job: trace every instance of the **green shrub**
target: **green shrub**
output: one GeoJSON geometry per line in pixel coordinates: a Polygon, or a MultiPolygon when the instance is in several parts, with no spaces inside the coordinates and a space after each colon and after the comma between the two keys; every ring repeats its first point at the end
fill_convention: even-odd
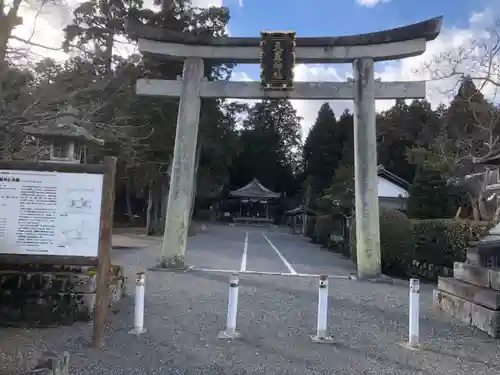
{"type": "Polygon", "coordinates": [[[330,235],[332,231],[333,225],[333,220],[331,215],[323,215],[321,216],[317,216],[315,222],[313,234],[313,238],[314,242],[319,243],[324,246],[328,246],[329,242],[330,235]]]}
{"type": "Polygon", "coordinates": [[[413,236],[415,245],[413,258],[418,261],[427,263],[436,266],[453,267],[453,262],[458,261],[464,261],[466,258],[466,254],[469,242],[473,241],[477,241],[484,237],[492,227],[492,223],[487,222],[447,219],[430,219],[424,220],[413,221],[413,236]]]}
{"type": "MultiPolygon", "coordinates": [[[[385,209],[380,207],[379,211],[380,223],[380,242],[382,270],[385,274],[400,275],[405,274],[407,267],[412,261],[413,244],[412,237],[412,223],[405,214],[397,210],[385,209]]],[[[356,224],[353,220],[350,230],[350,247],[351,259],[356,262],[356,224]]]]}

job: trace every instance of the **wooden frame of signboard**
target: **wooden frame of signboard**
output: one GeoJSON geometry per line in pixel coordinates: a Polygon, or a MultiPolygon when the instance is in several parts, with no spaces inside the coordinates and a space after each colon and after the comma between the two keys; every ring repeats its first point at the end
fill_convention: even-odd
{"type": "Polygon", "coordinates": [[[98,348],[104,346],[104,329],[108,306],[108,280],[110,269],[110,256],[112,244],[113,217],[114,207],[114,186],[116,170],[116,156],[105,156],[102,164],[73,164],[46,162],[4,162],[0,162],[0,170],[16,170],[65,173],[98,174],[103,175],[100,215],[98,249],[97,257],[85,256],[35,255],[13,254],[0,254],[0,263],[9,264],[39,264],[93,266],[97,266],[96,303],[94,308],[93,327],[93,337],[92,342],[93,346],[98,348]]]}

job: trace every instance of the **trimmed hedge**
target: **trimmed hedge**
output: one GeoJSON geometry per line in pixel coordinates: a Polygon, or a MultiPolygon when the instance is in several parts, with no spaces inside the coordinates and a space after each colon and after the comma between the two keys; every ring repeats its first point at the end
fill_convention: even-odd
{"type": "MultiPolygon", "coordinates": [[[[409,264],[410,264],[413,250],[412,235],[412,223],[405,214],[397,210],[391,210],[380,207],[379,211],[380,225],[380,244],[382,272],[387,274],[398,275],[405,275],[409,264]]],[[[354,220],[350,229],[350,245],[351,259],[356,262],[356,224],[354,220]]]]}
{"type": "Polygon", "coordinates": [[[423,262],[436,266],[452,268],[455,261],[465,261],[468,245],[472,241],[477,241],[484,237],[494,224],[487,222],[479,222],[463,220],[445,219],[429,219],[427,220],[417,220],[413,221],[413,234],[414,250],[413,259],[419,262],[423,262]]]}
{"type": "MultiPolygon", "coordinates": [[[[453,267],[453,262],[465,260],[468,246],[471,241],[478,241],[486,235],[494,224],[487,222],[478,222],[466,220],[442,219],[411,220],[401,211],[384,209],[380,207],[380,231],[382,270],[386,274],[396,276],[416,276],[434,280],[440,275],[448,275],[453,267]]],[[[335,220],[330,214],[311,218],[308,227],[308,233],[314,242],[349,256],[356,263],[356,225],[353,221],[349,230],[350,234],[348,250],[337,241],[335,220]]]]}

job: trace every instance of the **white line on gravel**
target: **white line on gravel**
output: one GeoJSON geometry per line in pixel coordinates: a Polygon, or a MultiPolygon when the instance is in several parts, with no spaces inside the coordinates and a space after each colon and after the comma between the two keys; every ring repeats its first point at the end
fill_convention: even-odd
{"type": "MultiPolygon", "coordinates": [[[[276,272],[247,270],[242,272],[237,270],[223,269],[217,269],[197,268],[193,268],[192,271],[204,272],[211,273],[230,273],[234,274],[257,275],[266,275],[285,276],[308,277],[312,277],[317,278],[321,275],[317,274],[297,273],[276,272]]],[[[344,275],[328,275],[328,278],[333,279],[341,279],[352,280],[354,276],[344,275]]]]}
{"type": "Polygon", "coordinates": [[[240,272],[242,272],[246,271],[247,264],[247,260],[248,242],[248,232],[245,232],[244,248],[243,251],[241,262],[240,272]]]}
{"type": "Polygon", "coordinates": [[[262,236],[264,237],[271,247],[282,261],[288,269],[291,274],[297,274],[297,273],[291,265],[281,253],[277,248],[267,237],[264,233],[265,232],[261,232],[262,236]]]}

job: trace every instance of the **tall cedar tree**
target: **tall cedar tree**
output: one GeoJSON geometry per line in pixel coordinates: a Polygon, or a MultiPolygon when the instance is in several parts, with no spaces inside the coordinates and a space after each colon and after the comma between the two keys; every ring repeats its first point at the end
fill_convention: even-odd
{"type": "Polygon", "coordinates": [[[304,172],[308,175],[311,186],[311,192],[313,196],[317,195],[331,184],[333,174],[339,165],[339,162],[342,156],[342,145],[339,138],[341,136],[334,113],[329,104],[325,102],[320,109],[316,120],[309,133],[305,143],[303,151],[304,165],[304,172]]]}
{"type": "Polygon", "coordinates": [[[240,151],[231,169],[231,180],[234,187],[240,187],[249,182],[254,178],[258,179],[267,187],[273,190],[293,194],[298,187],[295,176],[300,162],[297,153],[301,146],[301,127],[300,122],[301,118],[297,116],[296,111],[288,100],[265,100],[255,104],[249,111],[248,116],[243,123],[243,128],[240,134],[239,147],[240,151]]]}

